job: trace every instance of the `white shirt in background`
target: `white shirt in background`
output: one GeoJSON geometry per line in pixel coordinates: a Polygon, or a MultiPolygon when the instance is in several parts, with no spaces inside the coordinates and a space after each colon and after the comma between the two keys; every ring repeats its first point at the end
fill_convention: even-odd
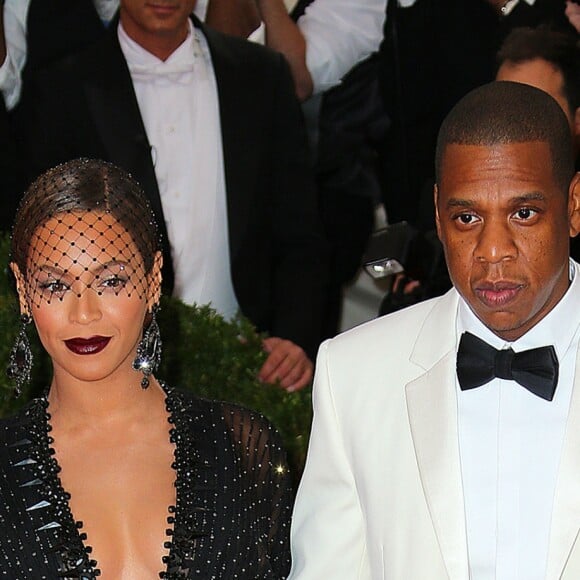
{"type": "Polygon", "coordinates": [[[129,38],[120,23],[118,29],[119,41],[130,71],[137,99],[149,142],[171,248],[175,278],[174,294],[186,303],[210,304],[228,319],[237,313],[238,307],[231,280],[225,181],[217,88],[208,46],[201,32],[190,25],[190,33],[182,45],[165,61],[160,60],[129,38]]]}

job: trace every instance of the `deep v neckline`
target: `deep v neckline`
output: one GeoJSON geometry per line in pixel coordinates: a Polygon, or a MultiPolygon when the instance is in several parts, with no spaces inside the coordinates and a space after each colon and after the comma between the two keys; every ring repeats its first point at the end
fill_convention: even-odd
{"type": "MultiPolygon", "coordinates": [[[[20,443],[30,443],[29,458],[25,460],[25,465],[31,468],[34,476],[28,485],[38,485],[41,499],[26,511],[42,513],[43,524],[36,531],[53,534],[52,549],[56,557],[59,577],[86,580],[96,579],[101,574],[97,561],[91,558],[92,548],[87,542],[82,522],[75,519],[69,504],[70,494],[63,486],[59,476],[61,468],[56,459],[47,398],[43,397],[34,401],[27,412],[31,419],[30,441],[20,443]]],[[[193,500],[191,496],[195,469],[195,448],[187,422],[183,403],[171,388],[161,383],[165,396],[165,405],[168,415],[168,437],[174,448],[171,466],[175,473],[174,484],[176,492],[176,504],[168,506],[166,533],[164,545],[168,552],[161,559],[166,568],[159,572],[159,577],[168,580],[181,580],[189,577],[188,561],[192,561],[195,538],[200,536],[191,528],[193,500]]]]}

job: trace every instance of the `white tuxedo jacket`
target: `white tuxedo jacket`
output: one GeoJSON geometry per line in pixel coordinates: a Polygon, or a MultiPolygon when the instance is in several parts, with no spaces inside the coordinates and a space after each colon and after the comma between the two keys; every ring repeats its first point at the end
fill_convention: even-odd
{"type": "MultiPolygon", "coordinates": [[[[455,377],[457,293],[453,289],[444,296],[373,321],[322,344],[319,354],[314,389],[314,418],[307,463],[297,497],[292,526],[293,565],[290,580],[469,580],[469,572],[458,439],[455,377]]],[[[577,376],[572,397],[554,503],[546,580],[580,580],[580,437],[580,380],[577,376]]]]}

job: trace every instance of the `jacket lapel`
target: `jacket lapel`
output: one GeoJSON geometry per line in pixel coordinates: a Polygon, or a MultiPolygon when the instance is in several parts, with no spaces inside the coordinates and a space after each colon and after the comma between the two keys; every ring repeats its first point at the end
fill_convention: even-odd
{"type": "Polygon", "coordinates": [[[85,83],[85,92],[89,109],[95,122],[95,126],[109,158],[119,165],[139,176],[142,185],[154,204],[160,205],[158,190],[150,154],[150,147],[132,84],[130,75],[117,40],[115,27],[114,33],[98,46],[94,54],[98,52],[98,65],[94,67],[94,73],[89,75],[85,83]],[[155,197],[150,192],[156,192],[155,197]],[[101,63],[107,63],[106,67],[101,63]]]}
{"type": "Polygon", "coordinates": [[[163,277],[164,285],[169,294],[172,290],[174,274],[170,257],[170,249],[160,196],[151,156],[151,149],[143,122],[127,65],[118,42],[116,20],[115,20],[108,35],[96,45],[93,53],[93,62],[87,62],[92,72],[87,77],[84,87],[88,107],[100,139],[104,147],[106,158],[128,171],[142,186],[150,202],[155,215],[162,235],[164,256],[163,277]]]}
{"type": "Polygon", "coordinates": [[[546,580],[557,580],[561,577],[577,538],[580,528],[580,382],[578,372],[580,361],[580,350],[576,358],[576,372],[561,460],[552,515],[552,523],[547,568],[546,580]]]}
{"type": "Polygon", "coordinates": [[[466,580],[469,576],[463,495],[458,440],[457,415],[457,402],[455,390],[455,319],[457,308],[457,294],[451,290],[434,308],[427,320],[415,346],[411,359],[427,371],[406,386],[407,405],[412,436],[419,470],[425,496],[450,580],[466,580]]]}
{"type": "Polygon", "coordinates": [[[247,67],[239,67],[240,57],[231,44],[224,43],[221,35],[206,27],[192,16],[195,25],[201,29],[208,42],[217,85],[224,164],[230,253],[232,263],[243,238],[254,199],[252,193],[247,184],[248,176],[253,174],[246,165],[252,144],[239,136],[255,135],[255,129],[248,125],[259,114],[255,100],[255,92],[245,89],[249,80],[242,75],[240,68],[245,71],[247,67]]]}

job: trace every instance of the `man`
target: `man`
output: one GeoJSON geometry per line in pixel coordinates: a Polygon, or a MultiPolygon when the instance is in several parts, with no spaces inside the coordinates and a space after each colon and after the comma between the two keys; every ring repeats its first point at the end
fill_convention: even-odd
{"type": "Polygon", "coordinates": [[[227,317],[239,309],[261,330],[271,333],[264,343],[269,356],[259,376],[266,382],[280,381],[284,389],[295,390],[308,383],[313,367],[306,353],[315,352],[319,335],[326,274],[325,249],[317,228],[316,200],[308,168],[306,143],[299,106],[294,97],[291,77],[284,59],[262,47],[214,32],[190,17],[196,0],[151,3],[144,0],[123,0],[118,25],[85,52],[40,73],[23,96],[20,120],[27,156],[36,173],[59,162],[81,156],[104,158],[128,170],[143,185],[160,220],[165,226],[165,282],[185,302],[210,303],[227,317]]]}
{"type": "Polygon", "coordinates": [[[314,389],[314,418],[309,454],[293,517],[293,580],[335,579],[570,580],[580,577],[580,547],[576,542],[580,518],[580,379],[574,378],[580,335],[580,267],[568,257],[569,237],[580,232],[580,175],[574,173],[568,124],[559,106],[544,92],[523,84],[503,82],[482,86],[462,99],[444,121],[438,137],[435,193],[436,221],[454,286],[447,294],[364,325],[325,343],[320,350],[314,389]]]}
{"type": "Polygon", "coordinates": [[[577,158],[580,152],[580,48],[574,35],[548,29],[516,28],[506,38],[498,53],[498,63],[497,80],[509,80],[529,84],[545,91],[555,99],[566,114],[572,134],[577,158]]]}

